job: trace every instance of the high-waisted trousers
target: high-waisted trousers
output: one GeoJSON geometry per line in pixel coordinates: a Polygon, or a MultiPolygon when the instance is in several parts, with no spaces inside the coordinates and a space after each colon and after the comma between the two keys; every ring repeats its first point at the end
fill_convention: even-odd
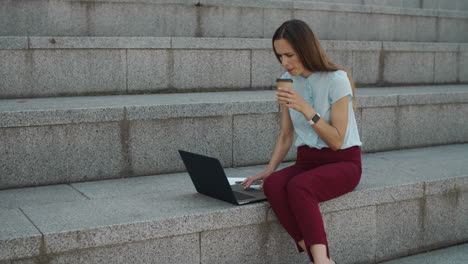
{"type": "Polygon", "coordinates": [[[357,186],[360,180],[362,171],[361,166],[361,152],[358,146],[336,151],[327,148],[319,149],[302,146],[297,148],[297,159],[295,164],[273,173],[265,179],[263,187],[269,202],[279,221],[294,240],[299,251],[304,252],[297,243],[304,240],[309,258],[313,262],[310,247],[316,244],[322,244],[326,246],[328,258],[330,256],[326,234],[322,217],[318,203],[338,197],[351,191],[357,186]]]}

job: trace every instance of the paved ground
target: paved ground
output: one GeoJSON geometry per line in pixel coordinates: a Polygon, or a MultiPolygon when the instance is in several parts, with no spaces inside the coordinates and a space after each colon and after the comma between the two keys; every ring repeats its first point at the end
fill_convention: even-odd
{"type": "Polygon", "coordinates": [[[468,243],[443,249],[432,251],[415,255],[381,263],[388,264],[468,264],[468,243]]]}

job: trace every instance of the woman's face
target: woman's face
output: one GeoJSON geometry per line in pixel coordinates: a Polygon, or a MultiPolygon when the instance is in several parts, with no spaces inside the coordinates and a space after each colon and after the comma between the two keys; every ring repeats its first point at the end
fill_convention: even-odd
{"type": "Polygon", "coordinates": [[[311,72],[305,69],[298,55],[290,44],[286,39],[280,39],[274,41],[274,46],[277,54],[284,68],[293,76],[302,75],[300,76],[306,77],[310,76],[311,72]]]}

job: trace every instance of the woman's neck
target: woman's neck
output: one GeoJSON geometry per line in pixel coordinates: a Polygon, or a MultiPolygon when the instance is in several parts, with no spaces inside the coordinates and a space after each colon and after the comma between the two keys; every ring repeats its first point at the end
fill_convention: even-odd
{"type": "Polygon", "coordinates": [[[306,78],[310,77],[313,73],[312,71],[304,70],[304,72],[300,74],[302,77],[306,78]]]}

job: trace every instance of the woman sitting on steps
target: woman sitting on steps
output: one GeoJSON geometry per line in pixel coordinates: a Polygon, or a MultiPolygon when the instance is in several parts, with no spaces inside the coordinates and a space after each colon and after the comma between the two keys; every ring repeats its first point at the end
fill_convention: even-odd
{"type": "Polygon", "coordinates": [[[300,252],[306,251],[311,261],[317,264],[331,264],[335,263],[330,257],[324,224],[318,204],[345,194],[353,190],[359,183],[361,176],[361,145],[354,113],[354,84],[347,70],[337,66],[330,62],[317,37],[307,24],[299,20],[290,20],[281,25],[276,31],[273,37],[273,49],[278,59],[287,72],[282,75],[281,79],[292,79],[292,88],[284,85],[288,81],[278,82],[277,102],[281,105],[281,130],[270,161],[265,170],[245,180],[242,184],[248,188],[254,181],[263,180],[264,191],[279,221],[294,240],[300,252]],[[294,140],[296,135],[297,159],[294,165],[275,172],[277,168],[288,152],[294,140]]]}

